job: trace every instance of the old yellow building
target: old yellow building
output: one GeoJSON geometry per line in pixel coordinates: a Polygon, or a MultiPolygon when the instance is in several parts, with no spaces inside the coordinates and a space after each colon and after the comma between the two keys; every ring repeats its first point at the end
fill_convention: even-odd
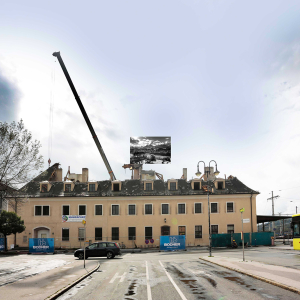
{"type": "MultiPolygon", "coordinates": [[[[250,220],[244,226],[244,232],[256,232],[256,197],[258,192],[247,187],[235,177],[223,178],[216,178],[212,175],[205,176],[201,179],[187,180],[186,169],[181,179],[157,180],[154,171],[135,170],[132,179],[123,181],[98,181],[92,182],[88,180],[88,169],[83,169],[81,174],[71,174],[64,182],[59,164],[55,164],[22,188],[22,196],[28,201],[19,209],[18,213],[25,222],[26,230],[17,236],[17,244],[24,247],[28,245],[28,238],[39,237],[55,238],[55,246],[65,248],[75,248],[80,246],[84,239],[84,226],[81,222],[82,218],[86,220],[86,240],[92,241],[103,240],[115,241],[127,247],[145,247],[145,241],[149,242],[146,247],[159,246],[160,235],[186,235],[186,246],[199,245],[203,246],[209,244],[208,225],[208,189],[210,204],[211,226],[211,233],[232,233],[241,232],[241,217],[240,208],[246,208],[242,218],[250,220]]],[[[207,169],[213,175],[213,168],[207,169]]]]}

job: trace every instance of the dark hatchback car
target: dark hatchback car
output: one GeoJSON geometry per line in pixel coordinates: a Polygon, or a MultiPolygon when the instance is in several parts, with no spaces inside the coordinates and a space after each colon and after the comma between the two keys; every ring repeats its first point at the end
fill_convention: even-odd
{"type": "MultiPolygon", "coordinates": [[[[98,242],[90,245],[86,247],[85,255],[86,260],[89,257],[105,257],[105,256],[109,259],[113,258],[117,255],[121,255],[121,251],[118,244],[113,242],[98,242]]],[[[84,249],[78,249],[74,252],[74,256],[80,258],[78,259],[83,259],[84,257],[84,249]]]]}

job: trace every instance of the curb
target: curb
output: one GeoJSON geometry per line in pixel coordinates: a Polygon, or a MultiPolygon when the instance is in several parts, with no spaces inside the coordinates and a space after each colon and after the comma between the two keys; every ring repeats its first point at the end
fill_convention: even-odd
{"type": "Polygon", "coordinates": [[[44,299],[46,300],[52,300],[56,299],[63,294],[80,282],[93,273],[99,269],[100,265],[99,261],[98,264],[94,269],[78,278],[76,280],[69,284],[65,287],[59,290],[53,294],[44,299]]]}
{"type": "Polygon", "coordinates": [[[290,286],[276,282],[277,281],[272,280],[256,275],[237,269],[226,266],[223,265],[215,262],[213,262],[204,258],[198,258],[200,259],[214,264],[228,269],[248,276],[265,282],[273,285],[290,291],[295,293],[300,294],[300,290],[290,286]]]}

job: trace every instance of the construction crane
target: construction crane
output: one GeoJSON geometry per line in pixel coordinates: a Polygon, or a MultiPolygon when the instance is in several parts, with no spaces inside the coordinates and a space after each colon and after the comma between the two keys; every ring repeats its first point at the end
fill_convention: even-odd
{"type": "Polygon", "coordinates": [[[79,97],[74,85],[71,79],[59,52],[54,52],[53,54],[58,60],[67,80],[79,107],[85,120],[94,140],[102,158],[110,176],[111,180],[116,180],[116,178],[113,172],[107,159],[103,149],[94,130],[86,112],[79,97]]]}

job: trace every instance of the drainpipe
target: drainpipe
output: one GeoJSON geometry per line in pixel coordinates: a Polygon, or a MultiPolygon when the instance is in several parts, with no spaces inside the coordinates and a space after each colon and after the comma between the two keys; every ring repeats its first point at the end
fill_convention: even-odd
{"type": "Polygon", "coordinates": [[[251,191],[250,201],[250,205],[251,219],[251,223],[250,238],[250,244],[252,247],[252,238],[253,228],[252,213],[252,198],[253,194],[251,191]]]}

